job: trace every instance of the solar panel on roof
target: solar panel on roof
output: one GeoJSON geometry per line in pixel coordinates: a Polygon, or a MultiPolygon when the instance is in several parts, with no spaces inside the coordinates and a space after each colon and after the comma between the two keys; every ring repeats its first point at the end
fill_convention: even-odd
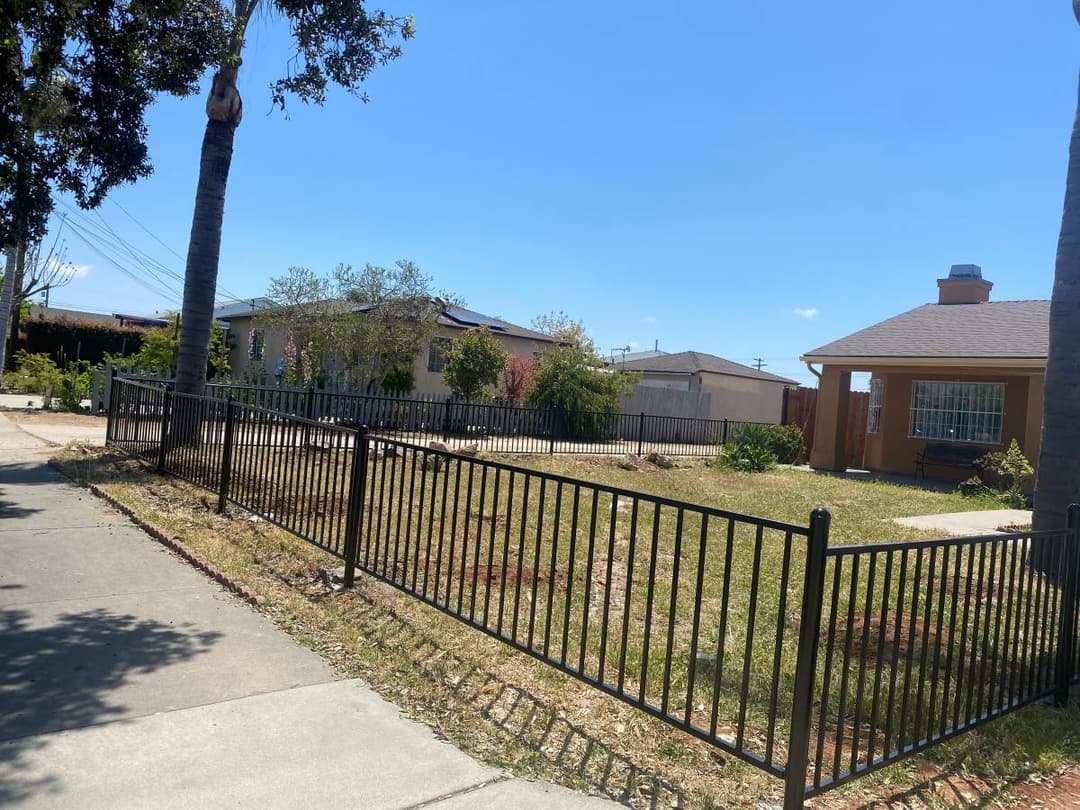
{"type": "Polygon", "coordinates": [[[505,326],[499,320],[468,310],[454,306],[446,307],[445,313],[454,320],[460,323],[476,326],[486,326],[493,330],[501,331],[505,331],[505,326]]]}

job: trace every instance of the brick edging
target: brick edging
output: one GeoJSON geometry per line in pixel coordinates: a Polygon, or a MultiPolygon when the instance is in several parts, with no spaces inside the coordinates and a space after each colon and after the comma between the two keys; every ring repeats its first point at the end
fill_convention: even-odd
{"type": "MultiPolygon", "coordinates": [[[[265,598],[219,569],[202,555],[179,540],[141,518],[128,506],[100,488],[97,484],[90,483],[87,487],[90,492],[130,519],[138,527],[151,537],[183,558],[196,568],[202,571],[228,590],[234,593],[257,608],[265,603],[265,598]]],[[[50,467],[71,480],[67,473],[59,463],[51,459],[48,463],[50,467]]]]}

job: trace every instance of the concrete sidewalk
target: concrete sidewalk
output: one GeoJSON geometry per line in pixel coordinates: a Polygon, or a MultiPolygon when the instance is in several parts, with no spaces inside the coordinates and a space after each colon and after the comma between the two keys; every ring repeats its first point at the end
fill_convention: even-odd
{"type": "Polygon", "coordinates": [[[512,779],[436,739],[428,728],[410,721],[357,680],[338,680],[326,662],[163,548],[122,517],[45,466],[49,447],[0,416],[0,806],[35,808],[209,808],[213,807],[318,808],[602,808],[616,805],[555,786],[512,779]]]}

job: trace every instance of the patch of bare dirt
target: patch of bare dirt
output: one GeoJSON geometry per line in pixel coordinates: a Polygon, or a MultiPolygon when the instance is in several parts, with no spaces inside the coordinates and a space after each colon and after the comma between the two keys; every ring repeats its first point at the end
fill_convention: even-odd
{"type": "Polygon", "coordinates": [[[85,426],[96,427],[104,424],[104,418],[99,416],[52,411],[32,410],[12,410],[4,413],[13,422],[24,424],[44,424],[66,426],[85,426]]]}
{"type": "Polygon", "coordinates": [[[1036,810],[1066,808],[1080,808],[1080,767],[1072,767],[1052,776],[1031,776],[1029,780],[1014,787],[1009,793],[1018,801],[1020,806],[1036,810]]]}

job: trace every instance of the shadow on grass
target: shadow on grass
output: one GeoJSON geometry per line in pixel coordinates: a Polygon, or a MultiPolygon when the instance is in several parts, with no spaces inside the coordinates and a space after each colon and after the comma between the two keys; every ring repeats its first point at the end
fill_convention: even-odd
{"type": "Polygon", "coordinates": [[[542,761],[540,769],[550,774],[558,774],[562,782],[587,788],[615,801],[653,808],[686,806],[685,791],[658,773],[654,766],[638,763],[566,718],[560,706],[510,682],[453,652],[448,646],[387,605],[364,593],[370,589],[385,589],[396,597],[399,593],[386,584],[369,581],[356,592],[349,615],[365,642],[383,651],[403,656],[430,682],[442,684],[451,704],[438,707],[441,712],[469,712],[483,718],[499,738],[511,740],[542,761]]]}

